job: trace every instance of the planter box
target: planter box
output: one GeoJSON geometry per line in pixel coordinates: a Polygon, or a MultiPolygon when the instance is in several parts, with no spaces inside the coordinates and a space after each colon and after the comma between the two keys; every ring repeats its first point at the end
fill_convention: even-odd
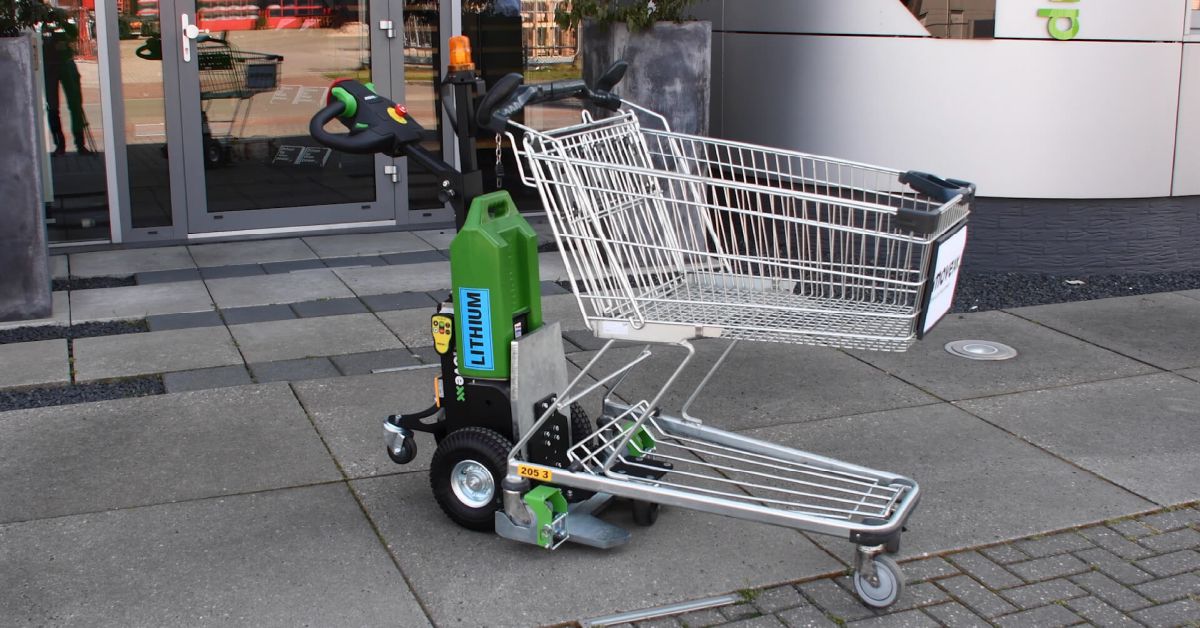
{"type": "Polygon", "coordinates": [[[0,152],[0,228],[0,321],[46,318],[51,315],[51,288],[44,209],[41,193],[40,150],[37,135],[40,130],[36,108],[42,106],[34,81],[32,58],[32,43],[28,36],[0,38],[0,84],[6,87],[0,94],[0,137],[4,138],[4,150],[0,152]]]}
{"type": "MultiPolygon", "coordinates": [[[[681,23],[661,22],[646,30],[631,34],[625,24],[604,25],[586,21],[581,28],[580,45],[583,58],[583,77],[588,84],[593,84],[614,61],[620,59],[629,63],[628,73],[614,91],[623,98],[665,116],[672,130],[689,134],[706,135],[708,131],[711,71],[711,23],[706,21],[691,21],[681,23]]],[[[643,124],[658,126],[643,119],[643,124]]]]}

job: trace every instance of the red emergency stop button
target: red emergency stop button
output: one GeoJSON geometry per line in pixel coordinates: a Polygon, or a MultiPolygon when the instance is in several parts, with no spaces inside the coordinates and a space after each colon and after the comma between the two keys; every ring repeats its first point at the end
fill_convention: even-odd
{"type": "Polygon", "coordinates": [[[395,110],[399,115],[404,116],[408,115],[408,111],[405,105],[401,104],[395,104],[395,110]]]}

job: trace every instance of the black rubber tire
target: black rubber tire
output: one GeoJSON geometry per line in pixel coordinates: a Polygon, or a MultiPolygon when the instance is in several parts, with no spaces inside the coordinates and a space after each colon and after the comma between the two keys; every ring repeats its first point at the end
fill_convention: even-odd
{"type": "Polygon", "coordinates": [[[634,521],[638,526],[648,527],[654,525],[658,517],[660,508],[660,504],[653,502],[649,502],[638,500],[632,500],[632,512],[634,521]]]}
{"type": "Polygon", "coordinates": [[[480,531],[494,531],[494,513],[501,508],[502,498],[501,484],[507,472],[507,459],[512,443],[502,435],[490,429],[479,427],[467,427],[448,434],[438,446],[433,455],[430,471],[430,483],[436,501],[449,518],[464,528],[480,531]],[[451,487],[451,474],[456,464],[467,459],[480,463],[491,472],[495,494],[490,504],[480,507],[473,507],[460,501],[451,487]]]}
{"type": "Polygon", "coordinates": [[[224,164],[224,148],[220,141],[214,138],[208,138],[204,144],[204,158],[205,168],[211,169],[219,167],[224,164]]]}
{"type": "Polygon", "coordinates": [[[417,452],[417,446],[413,437],[409,435],[402,443],[400,455],[394,455],[390,448],[386,448],[386,452],[389,457],[394,463],[403,465],[408,463],[415,459],[417,452]]]}

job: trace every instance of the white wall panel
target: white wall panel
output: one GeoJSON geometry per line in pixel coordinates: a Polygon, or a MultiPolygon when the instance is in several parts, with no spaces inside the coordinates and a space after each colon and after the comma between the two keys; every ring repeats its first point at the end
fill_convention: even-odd
{"type": "Polygon", "coordinates": [[[1079,0],[1075,2],[1054,2],[1050,0],[997,0],[995,36],[1009,38],[1051,39],[1047,26],[1047,18],[1037,16],[1040,9],[1058,9],[1079,10],[1079,31],[1074,40],[1114,40],[1181,41],[1186,28],[1186,16],[1191,0],[1079,0]]]}
{"type": "Polygon", "coordinates": [[[921,169],[977,182],[981,195],[1044,198],[1154,197],[1170,195],[1181,44],[1145,43],[938,40],[926,38],[834,37],[727,33],[724,38],[723,129],[726,137],[906,169],[921,169]],[[762,59],[771,59],[767,72],[762,59]]]}
{"type": "Polygon", "coordinates": [[[712,20],[715,30],[790,33],[928,36],[928,33],[899,0],[706,0],[690,10],[698,18],[712,20]]]}
{"type": "Polygon", "coordinates": [[[1174,165],[1173,195],[1200,195],[1200,44],[1184,44],[1183,49],[1183,58],[1180,91],[1177,141],[1174,165]]]}

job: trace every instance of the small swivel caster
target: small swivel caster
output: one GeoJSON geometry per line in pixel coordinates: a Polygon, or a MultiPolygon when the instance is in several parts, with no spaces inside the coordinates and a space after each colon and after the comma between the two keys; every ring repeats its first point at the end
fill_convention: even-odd
{"type": "Polygon", "coordinates": [[[413,432],[408,428],[397,426],[388,420],[384,420],[386,450],[390,459],[397,464],[407,464],[415,458],[417,452],[417,448],[413,432]]]}
{"type": "Polygon", "coordinates": [[[852,579],[855,592],[865,605],[877,609],[884,609],[894,604],[903,592],[905,583],[903,573],[894,559],[884,553],[884,546],[867,547],[859,546],[856,551],[855,562],[855,571],[852,579]]]}

